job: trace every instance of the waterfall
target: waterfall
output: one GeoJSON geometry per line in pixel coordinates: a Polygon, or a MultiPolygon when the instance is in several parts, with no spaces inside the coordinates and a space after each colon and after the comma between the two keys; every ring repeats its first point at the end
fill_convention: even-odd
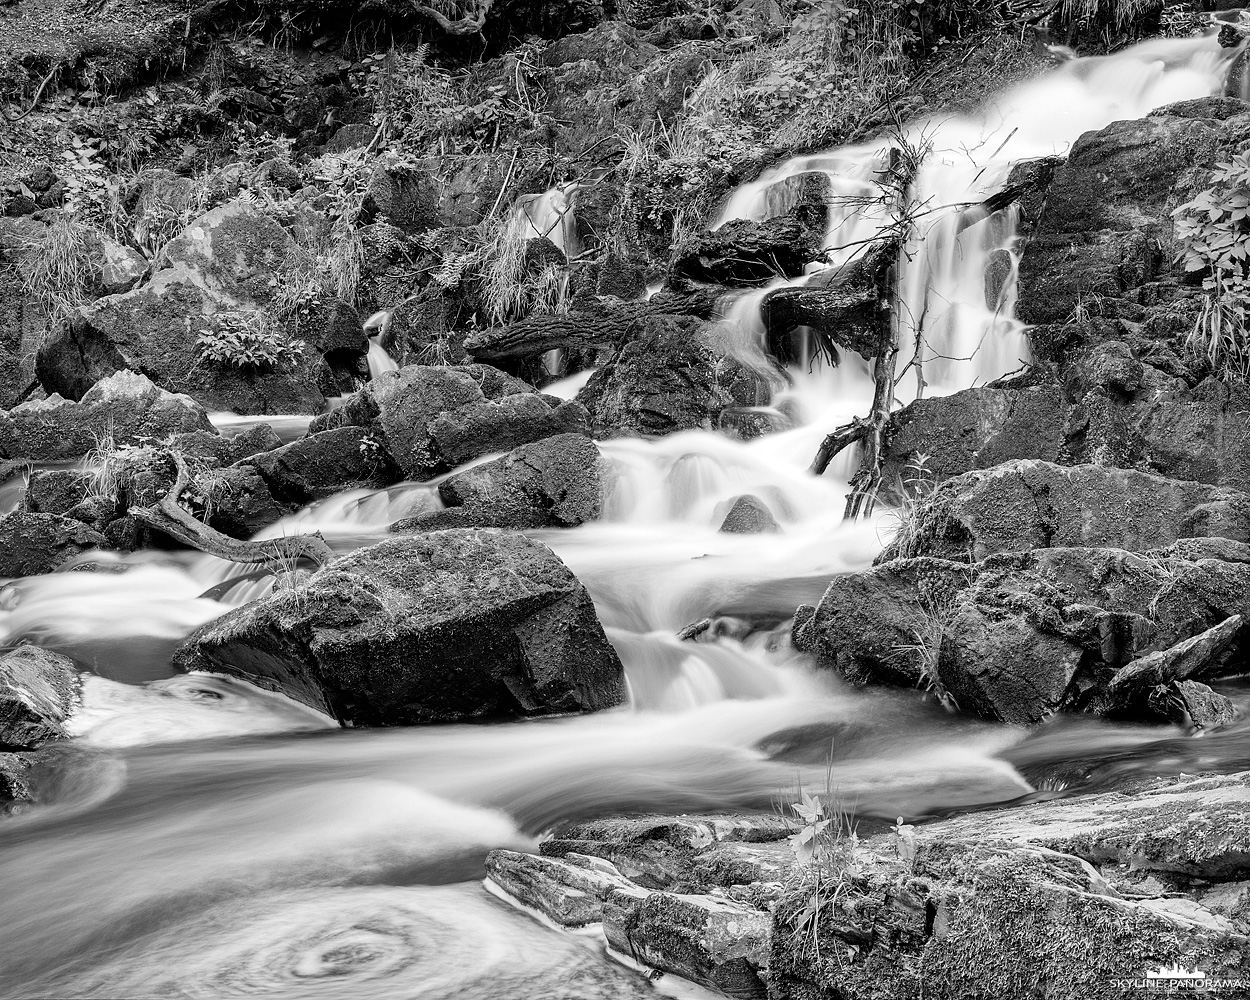
{"type": "MultiPolygon", "coordinates": [[[[1047,75],[997,96],[980,116],[930,117],[904,127],[901,140],[925,154],[909,194],[917,226],[899,258],[897,298],[901,331],[899,371],[912,360],[923,374],[925,394],[945,394],[995,379],[1022,367],[1031,358],[1023,325],[1015,319],[1016,215],[1010,208],[990,215],[970,210],[1001,189],[1015,164],[1038,157],[1064,154],[1080,135],[1118,120],[1140,118],[1162,105],[1219,93],[1233,55],[1211,37],[1152,41],[1106,57],[1071,60],[1047,75]],[[998,291],[987,302],[987,286],[998,291]]],[[[815,178],[825,185],[829,210],[824,242],[828,260],[811,266],[803,277],[773,285],[808,283],[815,273],[836,271],[892,226],[878,181],[894,138],[788,159],[733,192],[727,199],[715,226],[737,219],[760,221],[788,213],[801,201],[805,183],[815,178]]],[[[748,356],[742,341],[754,339],[762,352],[763,322],[757,317],[764,290],[745,291],[726,311],[726,350],[738,357],[748,356]]],[[[899,386],[899,400],[909,402],[921,387],[911,378],[899,386]]],[[[867,399],[872,388],[865,384],[856,390],[867,399]]]]}
{"type": "Polygon", "coordinates": [[[369,346],[367,358],[370,376],[370,380],[376,380],[384,374],[399,370],[399,365],[380,344],[380,337],[369,337],[369,346]]]}
{"type": "Polygon", "coordinates": [[[517,200],[513,218],[526,239],[546,237],[570,259],[578,255],[581,249],[577,234],[574,210],[574,197],[580,186],[572,181],[557,185],[540,194],[524,195],[517,200]]]}

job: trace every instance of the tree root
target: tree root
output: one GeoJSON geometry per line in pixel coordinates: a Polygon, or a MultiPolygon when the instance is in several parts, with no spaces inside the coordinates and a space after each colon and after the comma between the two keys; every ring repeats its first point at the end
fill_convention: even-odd
{"type": "Polygon", "coordinates": [[[337,556],[318,532],[274,539],[241,541],[220,533],[197,519],[178,502],[193,480],[183,456],[173,453],[172,457],[177,469],[177,477],[172,489],[155,505],[142,508],[132,508],[129,512],[140,522],[200,551],[234,562],[250,564],[262,563],[272,565],[293,564],[302,558],[323,566],[337,556]]]}

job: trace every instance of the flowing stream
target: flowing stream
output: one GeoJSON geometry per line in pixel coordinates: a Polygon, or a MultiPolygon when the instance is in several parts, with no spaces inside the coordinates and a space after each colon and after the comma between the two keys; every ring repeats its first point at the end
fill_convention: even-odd
{"type": "MultiPolygon", "coordinates": [[[[0,997],[339,997],[576,998],[644,996],[652,989],[643,977],[609,961],[594,939],[553,932],[488,895],[480,885],[483,855],[493,847],[528,849],[555,822],[630,810],[770,810],[798,788],[830,784],[861,817],[924,817],[1070,786],[1111,787],[1128,775],[1215,766],[1246,753],[1247,731],[1188,741],[1176,732],[1082,720],[1057,722],[1036,732],[949,716],[914,692],[851,690],[789,649],[787,621],[797,604],[817,601],[831,575],[868,566],[891,529],[891,514],[851,525],[840,521],[851,455],[818,480],[805,472],[824,433],[867,408],[872,388],[866,361],[848,353],[838,366],[795,371],[772,405],[790,418],[792,429],[747,443],[703,431],[602,445],[619,470],[602,522],[563,532],[537,532],[586,584],[627,670],[631,704],[593,717],[371,731],[341,730],[303,706],[219,677],[171,675],[169,653],[187,632],[269,587],[210,557],[152,552],[113,558],[125,572],[63,573],[11,582],[0,593],[0,645],[28,639],[69,653],[90,671],[55,803],[0,824],[0,997]],[[766,503],[784,530],[779,535],[739,536],[716,531],[732,499],[749,492],[766,503]],[[709,641],[679,643],[673,633],[704,616],[716,620],[709,641]],[[239,576],[215,601],[200,595],[239,576]]],[[[1014,310],[1014,229],[1010,212],[978,219],[965,211],[1001,186],[1013,161],[1063,151],[1083,132],[1173,101],[1219,92],[1228,57],[1209,39],[1149,43],[1108,58],[1077,60],[994,101],[981,118],[934,119],[911,126],[910,141],[933,146],[915,188],[929,209],[905,254],[899,293],[910,317],[922,317],[925,392],[948,392],[1003,376],[1028,358],[1014,310]],[[987,270],[1006,261],[1005,275],[987,295],[987,270]]],[[[890,221],[872,205],[885,142],[789,160],[733,194],[721,218],[763,218],[787,210],[802,175],[823,173],[837,195],[826,236],[834,268],[890,221]]],[[[283,521],[267,534],[317,529],[341,552],[384,538],[389,521],[438,504],[435,484],[404,484],[382,491],[350,490],[283,521]]],[[[527,224],[573,250],[568,187],[527,202],[527,224]]],[[[758,294],[749,292],[726,309],[726,343],[745,356],[759,349],[758,294]]]]}

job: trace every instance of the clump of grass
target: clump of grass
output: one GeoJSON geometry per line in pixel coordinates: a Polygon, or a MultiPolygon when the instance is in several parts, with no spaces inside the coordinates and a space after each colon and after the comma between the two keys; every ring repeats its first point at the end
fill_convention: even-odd
{"type": "Polygon", "coordinates": [[[889,515],[895,522],[889,542],[891,549],[898,557],[907,558],[917,555],[924,515],[937,486],[936,480],[928,466],[931,456],[918,452],[910,459],[898,481],[896,492],[898,504],[889,515]]]}
{"type": "Polygon", "coordinates": [[[949,712],[958,712],[958,702],[942,682],[939,669],[943,643],[950,633],[957,616],[957,607],[950,593],[942,593],[933,595],[904,627],[911,636],[911,641],[895,644],[889,657],[905,670],[908,666],[916,668],[919,673],[918,687],[935,697],[941,706],[949,712]]]}
{"type": "Polygon", "coordinates": [[[17,263],[24,291],[36,299],[54,322],[68,317],[89,300],[89,290],[97,275],[97,266],[92,241],[93,231],[86,225],[61,212],[46,229],[41,238],[28,244],[17,263]]]}

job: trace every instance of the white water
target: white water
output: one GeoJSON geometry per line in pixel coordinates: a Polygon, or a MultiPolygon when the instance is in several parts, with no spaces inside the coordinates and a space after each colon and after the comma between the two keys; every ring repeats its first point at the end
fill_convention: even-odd
{"type": "MultiPolygon", "coordinates": [[[[29,639],[69,652],[99,674],[84,686],[85,709],[72,721],[85,759],[58,803],[0,825],[0,996],[183,996],[577,998],[644,996],[643,979],[606,962],[594,942],[557,935],[485,896],[476,882],[489,847],[533,848],[535,835],[555,822],[617,811],[764,808],[799,785],[823,785],[828,758],[839,793],[861,813],[892,818],[1011,799],[1029,787],[996,753],[1021,739],[1021,731],[946,716],[909,692],[851,691],[789,649],[784,621],[798,604],[817,600],[831,574],[868,565],[891,526],[888,513],[872,523],[842,524],[839,517],[851,455],[819,480],[804,472],[823,433],[864,409],[870,389],[866,362],[848,355],[838,368],[799,372],[772,404],[793,429],[748,443],[700,432],[602,445],[618,472],[599,524],[540,534],[585,582],[626,668],[631,705],[595,716],[506,725],[345,732],[296,704],[217,677],[169,677],[168,654],[186,632],[269,586],[242,583],[220,603],[197,596],[235,570],[192,554],[146,554],[118,559],[126,573],[61,573],[14,583],[0,594],[0,643],[29,639]],[[778,536],[736,536],[715,530],[733,497],[758,495],[784,529],[778,536]],[[677,642],[675,630],[704,616],[717,619],[705,642],[677,642]]],[[[983,119],[927,123],[936,151],[917,188],[937,206],[977,201],[999,184],[1011,158],[1062,151],[1082,130],[1217,89],[1219,54],[1210,41],[1151,44],[1104,60],[1077,61],[995,103],[983,119]]],[[[1013,249],[1010,218],[987,219],[958,234],[955,210],[933,214],[906,268],[903,297],[926,322],[928,392],[948,391],[1011,371],[1023,349],[1009,294],[992,306],[984,302],[984,267],[992,248],[1013,249]],[[938,361],[932,353],[962,357],[982,343],[973,361],[938,361]]],[[[267,534],[319,528],[341,550],[381,538],[389,521],[438,503],[431,483],[350,491],[275,525],[267,534]]],[[[796,177],[814,170],[829,174],[843,195],[870,193],[879,145],[785,163],[732,198],[725,213],[759,217],[785,210],[796,177]]],[[[569,251],[567,189],[527,202],[527,219],[569,251]]],[[[837,204],[826,240],[835,248],[874,234],[881,219],[837,204]]],[[[725,331],[744,355],[759,349],[752,314],[744,305],[725,331]]],[[[308,418],[291,418],[284,431],[297,434],[308,418]]]]}

